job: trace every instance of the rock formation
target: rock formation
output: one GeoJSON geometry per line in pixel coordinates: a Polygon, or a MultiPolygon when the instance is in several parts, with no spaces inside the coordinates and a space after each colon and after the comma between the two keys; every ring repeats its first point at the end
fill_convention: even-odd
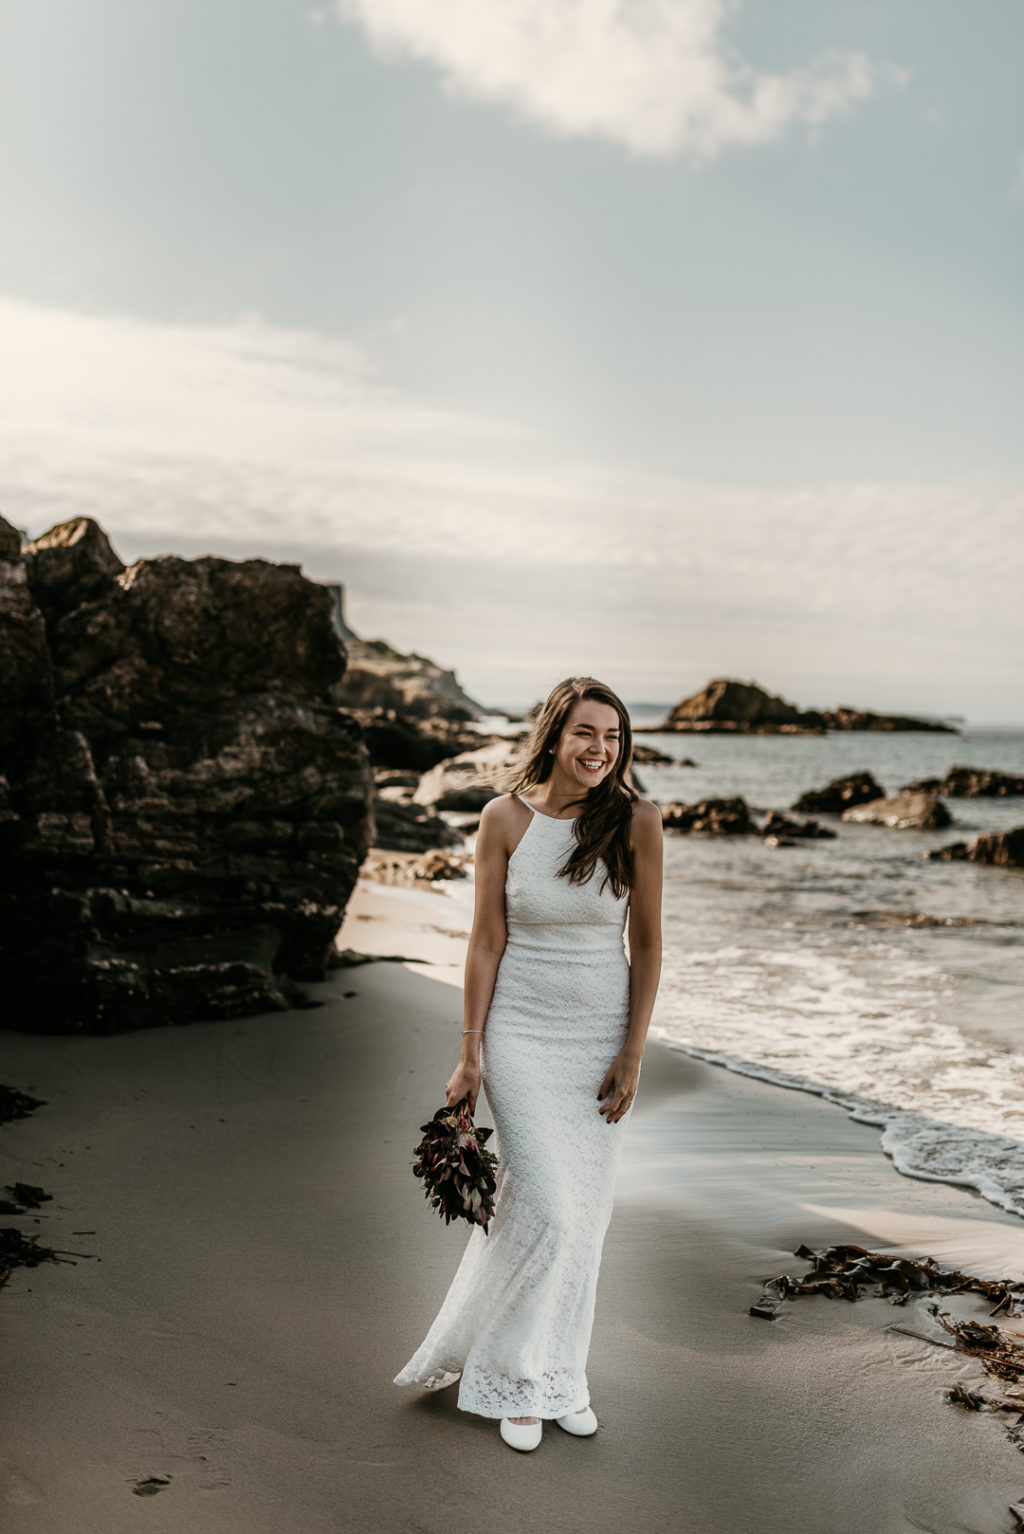
{"type": "Polygon", "coordinates": [[[632,762],[642,764],[684,766],[694,766],[696,765],[689,757],[675,758],[653,747],[634,741],[632,751],[632,762]]]}
{"type": "Polygon", "coordinates": [[[463,833],[438,816],[428,812],[423,806],[413,803],[405,797],[394,799],[387,797],[388,790],[379,791],[374,806],[374,819],[377,830],[372,844],[375,850],[411,852],[424,852],[447,847],[461,847],[464,841],[463,833]]]}
{"type": "Polygon", "coordinates": [[[903,786],[902,792],[929,791],[952,797],[978,797],[983,796],[1002,797],[1024,794],[1024,776],[1007,773],[997,769],[982,769],[965,766],[955,766],[950,768],[942,779],[923,779],[903,786]]]}
{"type": "Polygon", "coordinates": [[[415,856],[371,852],[364,867],[365,876],[381,883],[396,884],[434,883],[467,877],[474,860],[470,851],[446,851],[435,849],[415,856]]]}
{"type": "Polygon", "coordinates": [[[30,1030],[104,1032],[282,1008],[300,997],[294,982],[319,980],[372,835],[372,776],[361,728],[330,696],[345,670],[345,653],[332,620],[333,595],[289,564],[163,557],[123,567],[97,523],[80,519],[57,527],[22,551],[16,532],[0,520],[0,968],[12,1023],[30,1030]]]}
{"type": "Polygon", "coordinates": [[[840,814],[850,806],[878,800],[884,797],[884,791],[869,772],[864,771],[847,775],[831,781],[824,789],[805,791],[790,808],[797,813],[831,813],[840,814]]]}
{"type": "Polygon", "coordinates": [[[823,733],[825,728],[823,717],[810,711],[802,711],[778,697],[771,696],[756,684],[727,679],[715,679],[699,692],[683,700],[671,710],[663,728],[672,731],[823,733]]]}
{"type": "Polygon", "coordinates": [[[429,806],[436,811],[478,811],[490,800],[506,790],[501,785],[515,761],[515,744],[506,739],[499,740],[445,760],[423,776],[414,794],[414,803],[429,806]]]}
{"type": "Polygon", "coordinates": [[[727,799],[713,798],[686,805],[675,802],[660,806],[664,829],[699,834],[717,835],[728,834],[758,834],[758,828],[751,818],[748,805],[740,795],[727,799]]]}
{"type": "Polygon", "coordinates": [[[354,636],[349,629],[346,641],[348,664],[344,677],[334,688],[335,701],[349,709],[393,709],[410,718],[437,718],[465,722],[481,718],[488,711],[464,692],[453,671],[445,670],[430,659],[415,653],[403,654],[383,640],[368,641],[354,636]]]}
{"type": "Polygon", "coordinates": [[[844,810],[841,818],[845,821],[871,823],[901,829],[938,829],[950,825],[953,817],[934,793],[903,793],[893,797],[883,797],[864,803],[854,805],[844,810]]]}
{"type": "Polygon", "coordinates": [[[778,812],[769,810],[760,830],[764,836],[785,839],[795,838],[804,839],[834,839],[837,834],[833,829],[820,826],[817,820],[812,819],[802,822],[795,822],[778,812]]]}
{"type": "Polygon", "coordinates": [[[845,730],[894,732],[923,731],[960,734],[955,726],[944,721],[906,716],[881,714],[841,705],[838,709],[821,711],[827,729],[835,731],[845,730]]]}
{"type": "Polygon", "coordinates": [[[352,708],[347,710],[360,723],[374,767],[423,773],[443,760],[504,738],[496,735],[485,735],[468,725],[436,716],[413,718],[405,716],[397,707],[376,707],[372,709],[352,708]]]}
{"type": "Polygon", "coordinates": [[[796,844],[796,839],[835,838],[836,832],[818,825],[817,821],[795,822],[773,810],[767,810],[763,824],[759,827],[753,818],[750,808],[741,795],[725,799],[706,799],[693,804],[670,803],[660,806],[664,829],[700,835],[762,835],[770,846],[788,846],[796,844]]]}
{"type": "Polygon", "coordinates": [[[954,727],[946,723],[894,715],[884,715],[843,706],[835,710],[802,710],[752,683],[721,678],[710,681],[705,688],[677,704],[661,726],[645,726],[646,732],[678,732],[822,734],[829,730],[922,730],[958,733],[954,727]]]}
{"type": "Polygon", "coordinates": [[[980,834],[970,846],[963,842],[957,842],[929,852],[928,857],[934,860],[965,860],[999,867],[1024,868],[1024,826],[1007,831],[980,834]]]}
{"type": "Polygon", "coordinates": [[[1018,827],[1008,831],[983,833],[976,838],[969,851],[969,859],[974,862],[996,866],[1017,868],[1024,867],[1024,827],[1018,827]]]}

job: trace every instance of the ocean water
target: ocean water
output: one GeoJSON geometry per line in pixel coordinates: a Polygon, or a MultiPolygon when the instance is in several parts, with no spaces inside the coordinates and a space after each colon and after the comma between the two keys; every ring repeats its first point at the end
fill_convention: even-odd
{"type": "MultiPolygon", "coordinates": [[[[817,816],[837,837],[771,849],[758,837],[703,837],[666,832],[663,972],[650,1035],[709,1062],[823,1096],[844,1107],[855,1119],[880,1126],[882,1148],[906,1175],[967,1185],[995,1204],[1024,1218],[1024,871],[926,860],[927,850],[986,831],[1024,826],[1024,797],[944,800],[955,822],[940,832],[921,832],[844,823],[835,816],[817,816]],[[910,926],[913,915],[955,919],[937,926],[910,926]]],[[[636,738],[676,758],[692,757],[696,767],[637,765],[645,795],[660,803],[742,795],[754,811],[787,810],[801,792],[851,772],[869,770],[888,794],[916,778],[941,776],[954,764],[1024,773],[1024,730],[962,726],[961,733],[836,733],[819,736],[644,735],[642,726],[660,715],[633,711],[636,738]]]]}
{"type": "MultiPolygon", "coordinates": [[[[838,836],[773,849],[756,837],[699,837],[669,832],[665,838],[664,967],[650,1034],[703,1059],[828,1098],[882,1131],[882,1147],[904,1174],[968,1185],[992,1202],[1024,1217],[1024,871],[927,861],[927,850],[986,831],[1024,825],[1024,797],[945,800],[955,824],[935,833],[848,824],[833,816],[816,816],[838,836]],[[956,920],[947,926],[910,926],[914,914],[956,920]]],[[[888,794],[914,779],[940,775],[956,764],[1024,772],[1024,730],[963,727],[960,735],[837,733],[821,736],[646,736],[637,717],[638,739],[698,765],[637,767],[647,795],[660,803],[741,794],[754,810],[787,810],[801,792],[853,771],[869,770],[888,794]]]]}

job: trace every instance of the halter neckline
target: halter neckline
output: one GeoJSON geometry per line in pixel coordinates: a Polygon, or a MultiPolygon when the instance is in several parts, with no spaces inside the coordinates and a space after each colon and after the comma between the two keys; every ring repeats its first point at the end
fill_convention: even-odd
{"type": "Polygon", "coordinates": [[[550,815],[545,812],[541,811],[524,799],[519,795],[515,795],[523,803],[534,813],[544,818],[569,824],[574,822],[580,816],[566,817],[561,817],[550,815]]]}

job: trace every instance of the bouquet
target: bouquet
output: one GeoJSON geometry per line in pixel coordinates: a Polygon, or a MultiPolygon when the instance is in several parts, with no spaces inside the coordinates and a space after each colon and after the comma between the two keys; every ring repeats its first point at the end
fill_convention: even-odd
{"type": "Polygon", "coordinates": [[[413,1174],[423,1179],[425,1195],[448,1223],[454,1218],[464,1218],[472,1224],[480,1224],[486,1234],[493,1211],[496,1180],[497,1157],[484,1146],[493,1131],[491,1127],[474,1127],[468,1097],[463,1097],[459,1103],[439,1109],[429,1123],[421,1126],[424,1137],[414,1151],[413,1174]]]}

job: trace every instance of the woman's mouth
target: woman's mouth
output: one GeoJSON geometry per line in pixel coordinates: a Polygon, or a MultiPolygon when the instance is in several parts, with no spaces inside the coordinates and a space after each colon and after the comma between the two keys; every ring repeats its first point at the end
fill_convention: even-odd
{"type": "Polygon", "coordinates": [[[600,772],[605,764],[603,760],[582,759],[578,759],[580,767],[590,775],[595,776],[600,772]]]}

